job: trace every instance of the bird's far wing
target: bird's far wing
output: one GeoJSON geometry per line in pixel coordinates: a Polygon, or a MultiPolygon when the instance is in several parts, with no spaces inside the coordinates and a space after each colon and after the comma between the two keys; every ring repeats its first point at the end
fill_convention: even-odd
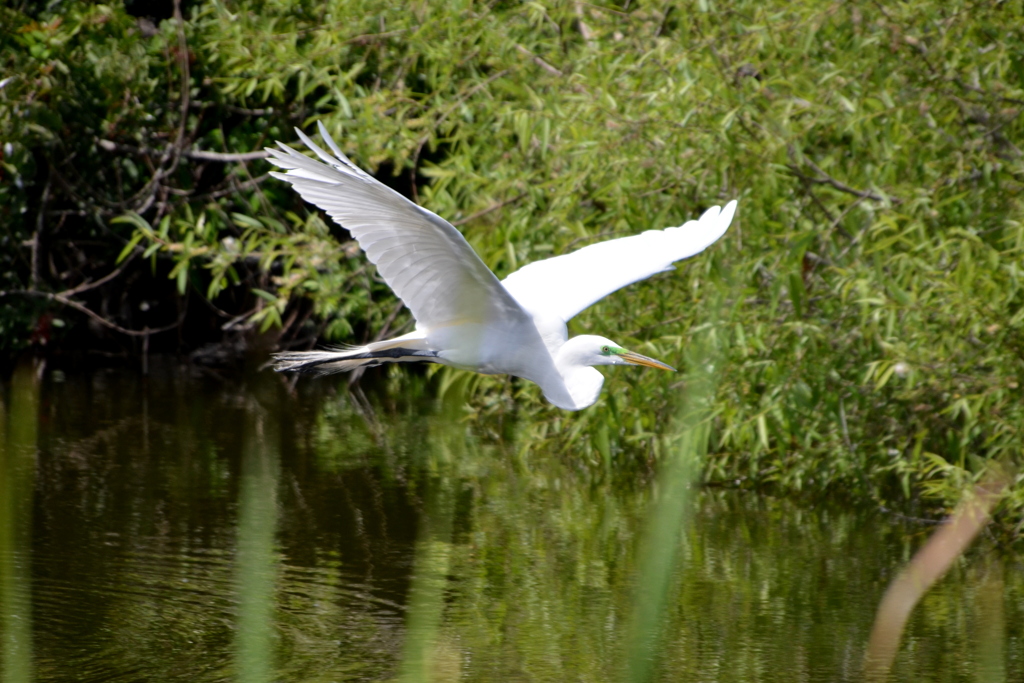
{"type": "Polygon", "coordinates": [[[290,183],[305,200],[324,210],[332,219],[351,233],[385,281],[410,310],[419,324],[427,328],[470,322],[480,322],[525,314],[456,228],[435,214],[417,205],[376,180],[349,160],[341,151],[321,123],[318,130],[333,152],[333,156],[319,147],[307,136],[297,129],[298,136],[323,162],[308,157],[279,142],[280,150],[267,148],[273,163],[286,170],[270,174],[290,183]]]}
{"type": "Polygon", "coordinates": [[[565,321],[614,291],[659,272],[671,269],[674,262],[697,254],[718,240],[728,228],[736,208],[734,199],[723,208],[712,206],[697,220],[692,220],[679,227],[648,231],[638,235],[597,243],[568,254],[528,264],[503,280],[504,286],[525,309],[534,314],[556,315],[565,321]]]}

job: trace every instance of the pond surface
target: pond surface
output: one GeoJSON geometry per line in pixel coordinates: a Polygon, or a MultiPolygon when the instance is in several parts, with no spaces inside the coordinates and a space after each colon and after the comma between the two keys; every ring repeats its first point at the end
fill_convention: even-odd
{"type": "MultiPolygon", "coordinates": [[[[702,490],[687,503],[677,547],[641,548],[657,485],[654,477],[615,478],[581,465],[570,454],[537,452],[516,441],[516,424],[503,426],[511,438],[483,437],[471,425],[411,398],[376,392],[357,399],[338,380],[300,381],[294,390],[270,372],[230,381],[156,363],[149,377],[113,370],[72,377],[47,372],[37,384],[23,375],[3,387],[7,447],[0,458],[0,622],[4,681],[626,681],[860,681],[864,650],[879,601],[887,585],[932,530],[874,512],[802,506],[741,491],[702,490]],[[654,612],[641,610],[643,552],[669,558],[666,588],[654,612]]],[[[892,677],[894,681],[1024,681],[1024,591],[1020,559],[995,554],[981,541],[913,612],[892,677]]]]}

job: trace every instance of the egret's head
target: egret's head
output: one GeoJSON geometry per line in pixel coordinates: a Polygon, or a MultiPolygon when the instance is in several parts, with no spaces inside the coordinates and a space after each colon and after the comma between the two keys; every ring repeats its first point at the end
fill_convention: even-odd
{"type": "Polygon", "coordinates": [[[584,365],[594,366],[601,365],[638,365],[672,371],[676,371],[674,368],[662,362],[625,349],[608,339],[603,337],[590,335],[582,335],[571,339],[565,346],[573,345],[577,361],[584,365]]]}

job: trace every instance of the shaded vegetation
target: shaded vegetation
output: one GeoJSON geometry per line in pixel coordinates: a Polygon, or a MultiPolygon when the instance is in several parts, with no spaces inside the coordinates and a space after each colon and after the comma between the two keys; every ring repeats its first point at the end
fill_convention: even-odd
{"type": "MultiPolygon", "coordinates": [[[[1024,104],[1024,9],[1019,2],[909,2],[895,5],[811,2],[683,2],[672,4],[415,3],[267,1],[193,4],[182,21],[137,20],[115,6],[67,2],[48,10],[2,9],[0,115],[3,161],[0,339],[9,353],[35,339],[106,350],[191,349],[228,335],[251,344],[261,331],[285,347],[374,338],[410,324],[346,235],[266,175],[268,164],[245,155],[322,119],[356,162],[462,228],[488,265],[501,276],[528,262],[600,239],[680,223],[713,203],[740,198],[738,220],[720,245],[682,268],[607,299],[572,322],[573,332],[599,332],[656,357],[680,359],[696,333],[713,334],[725,347],[704,479],[715,484],[841,495],[914,511],[951,506],[992,460],[1016,461],[1022,449],[1024,348],[1021,108],[1024,104]]],[[[677,377],[614,373],[600,405],[574,416],[544,406],[534,385],[442,371],[436,390],[462,385],[474,392],[469,415],[484,436],[528,429],[523,447],[629,475],[660,455],[660,427],[676,412],[677,377]]],[[[1019,484],[1000,510],[1004,533],[1019,535],[1024,489],[1019,484]]]]}

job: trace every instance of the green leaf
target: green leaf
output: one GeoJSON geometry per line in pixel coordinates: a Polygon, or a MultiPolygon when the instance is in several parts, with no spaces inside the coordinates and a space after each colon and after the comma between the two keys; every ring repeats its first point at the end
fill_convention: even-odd
{"type": "Polygon", "coordinates": [[[265,300],[272,303],[277,303],[278,297],[271,293],[261,289],[257,288],[252,288],[252,292],[256,295],[265,300]]]}
{"type": "Polygon", "coordinates": [[[263,224],[257,219],[244,214],[236,213],[231,213],[231,217],[236,224],[243,228],[260,229],[264,228],[263,224]]]}
{"type": "Polygon", "coordinates": [[[120,264],[133,252],[143,237],[144,236],[142,232],[136,232],[121,251],[116,260],[116,263],[120,264]]]}

